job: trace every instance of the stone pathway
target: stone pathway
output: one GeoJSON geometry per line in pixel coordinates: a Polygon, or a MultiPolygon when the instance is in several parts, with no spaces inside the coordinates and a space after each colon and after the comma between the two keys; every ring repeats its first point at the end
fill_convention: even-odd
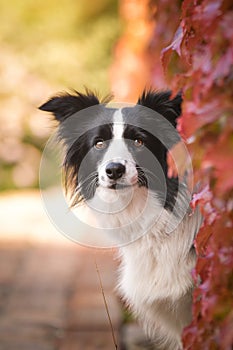
{"type": "Polygon", "coordinates": [[[144,350],[144,346],[139,346],[138,338],[141,333],[137,326],[131,324],[122,326],[123,313],[121,304],[114,290],[116,284],[117,268],[117,262],[114,258],[114,251],[97,249],[84,248],[70,241],[57,232],[51,224],[45,214],[42,207],[39,192],[7,195],[0,196],[0,350],[112,350],[116,349],[114,344],[96,268],[96,262],[101,278],[104,292],[118,345],[118,350],[144,350]]]}
{"type": "Polygon", "coordinates": [[[101,275],[103,287],[116,337],[118,336],[122,316],[119,302],[113,291],[113,287],[115,283],[115,264],[111,252],[97,252],[79,247],[33,246],[11,246],[2,244],[0,250],[0,350],[50,350],[54,349],[65,350],[114,349],[114,345],[95,266],[95,259],[101,275]]]}

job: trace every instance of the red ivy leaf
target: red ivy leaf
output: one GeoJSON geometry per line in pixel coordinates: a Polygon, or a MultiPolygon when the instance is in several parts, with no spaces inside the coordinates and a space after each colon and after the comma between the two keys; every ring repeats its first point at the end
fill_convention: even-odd
{"type": "Polygon", "coordinates": [[[168,46],[162,50],[161,55],[162,62],[164,70],[166,70],[171,57],[172,52],[174,52],[175,51],[180,57],[181,53],[181,44],[183,36],[183,30],[181,25],[180,25],[177,30],[174,36],[172,43],[168,46]]]}

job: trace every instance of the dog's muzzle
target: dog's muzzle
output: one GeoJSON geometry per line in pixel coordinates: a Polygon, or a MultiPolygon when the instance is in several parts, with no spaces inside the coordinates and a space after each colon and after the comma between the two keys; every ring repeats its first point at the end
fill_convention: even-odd
{"type": "Polygon", "coordinates": [[[112,159],[106,163],[99,166],[98,171],[99,186],[112,189],[118,189],[123,188],[137,184],[138,180],[138,174],[135,163],[127,160],[112,159]]]}

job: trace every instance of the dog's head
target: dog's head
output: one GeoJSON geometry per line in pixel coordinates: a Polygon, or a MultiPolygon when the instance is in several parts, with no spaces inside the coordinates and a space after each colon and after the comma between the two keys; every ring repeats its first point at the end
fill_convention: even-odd
{"type": "Polygon", "coordinates": [[[167,179],[167,152],[179,139],[179,135],[175,130],[177,117],[181,114],[181,96],[179,95],[170,100],[171,92],[144,92],[136,105],[122,108],[113,108],[105,106],[108,100],[100,101],[98,97],[88,90],[85,95],[80,93],[58,95],[52,98],[39,108],[44,111],[52,112],[59,124],[59,137],[64,143],[66,150],[64,164],[66,183],[68,187],[72,189],[75,204],[82,200],[88,200],[94,197],[97,188],[110,191],[123,190],[128,187],[134,186],[136,188],[145,187],[157,192],[159,197],[165,190],[164,206],[171,204],[171,196],[175,198],[177,185],[176,179],[167,179]]]}

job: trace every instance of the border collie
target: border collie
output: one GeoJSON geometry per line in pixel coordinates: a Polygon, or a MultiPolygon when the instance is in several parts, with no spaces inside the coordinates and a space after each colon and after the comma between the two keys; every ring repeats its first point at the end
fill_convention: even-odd
{"type": "Polygon", "coordinates": [[[191,213],[189,206],[191,197],[186,185],[184,176],[168,177],[167,153],[181,139],[176,129],[177,118],[180,116],[182,99],[179,94],[171,100],[171,91],[157,92],[146,90],[138,100],[137,104],[116,108],[107,105],[109,100],[100,101],[95,94],[87,90],[85,94],[75,92],[71,94],[65,93],[52,98],[40,107],[41,110],[51,112],[59,123],[58,134],[65,147],[64,166],[66,185],[71,192],[73,207],[81,205],[90,207],[93,215],[103,228],[114,229],[114,238],[120,247],[121,265],[119,273],[119,292],[142,324],[149,338],[157,349],[175,350],[182,349],[181,334],[184,327],[190,323],[193,284],[191,273],[196,258],[193,242],[201,223],[200,215],[197,210],[191,213]]]}

